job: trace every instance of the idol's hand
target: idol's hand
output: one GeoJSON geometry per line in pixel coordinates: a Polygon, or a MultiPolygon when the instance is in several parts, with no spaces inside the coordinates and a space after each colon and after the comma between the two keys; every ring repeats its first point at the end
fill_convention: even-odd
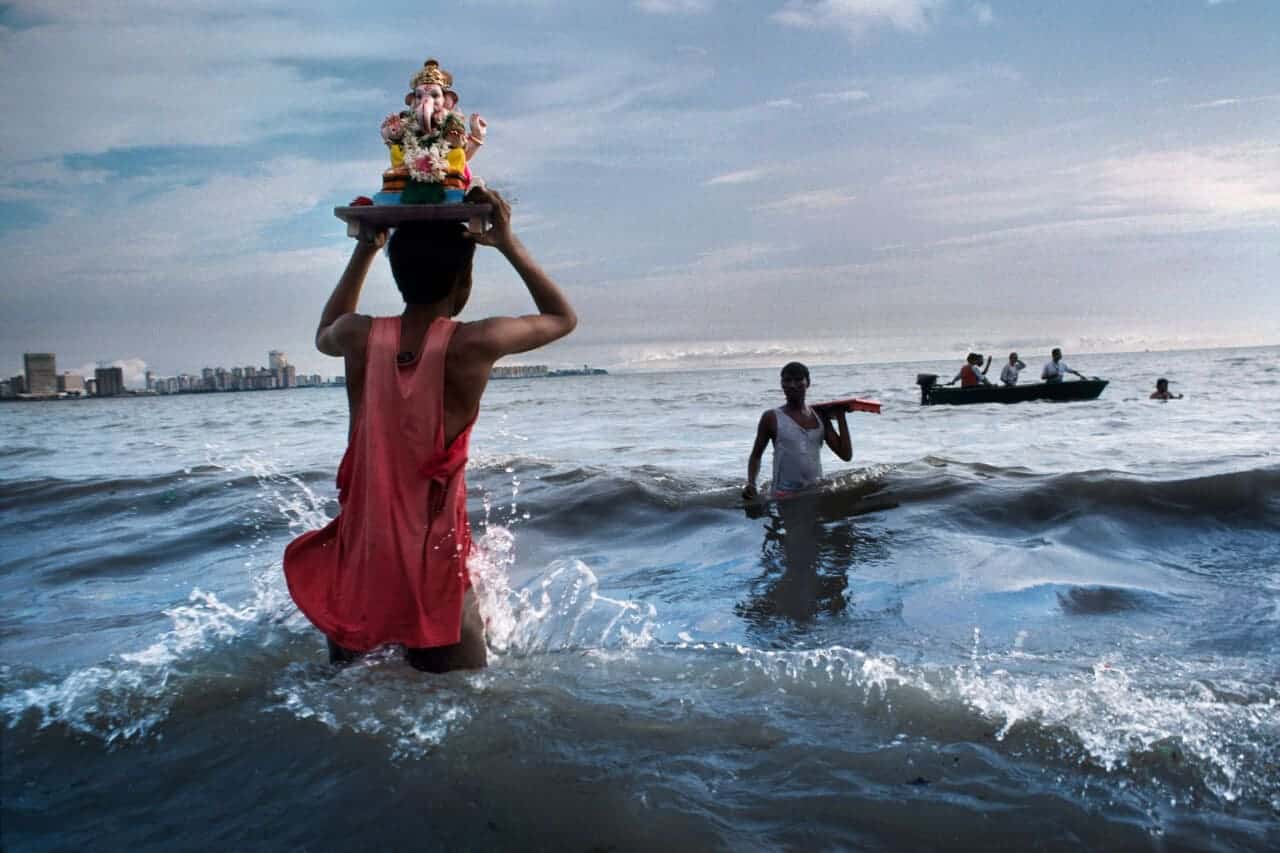
{"type": "Polygon", "coordinates": [[[477,113],[472,113],[469,118],[470,128],[470,135],[475,142],[483,143],[487,131],[487,122],[477,113]]]}

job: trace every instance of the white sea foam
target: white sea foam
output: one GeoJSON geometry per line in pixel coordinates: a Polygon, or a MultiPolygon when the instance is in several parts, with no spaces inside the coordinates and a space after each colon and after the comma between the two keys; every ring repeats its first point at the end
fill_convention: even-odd
{"type": "MultiPolygon", "coordinates": [[[[291,601],[284,584],[278,551],[263,534],[254,536],[249,551],[269,546],[272,552],[265,560],[246,559],[244,566],[252,570],[249,597],[239,607],[226,603],[216,593],[194,588],[185,602],[162,611],[171,627],[142,649],[120,654],[100,664],[76,670],[58,680],[8,693],[0,699],[0,706],[12,726],[34,714],[41,729],[58,724],[111,742],[148,736],[167,716],[198,658],[208,658],[211,651],[256,631],[261,624],[279,624],[291,631],[305,630],[306,622],[291,601]]],[[[228,464],[217,460],[217,448],[206,447],[210,466],[233,473],[249,473],[256,478],[265,501],[252,512],[277,511],[289,519],[292,528],[308,529],[324,522],[323,501],[296,477],[281,474],[270,460],[244,454],[228,464]]]]}
{"type": "Polygon", "coordinates": [[[256,623],[267,602],[257,599],[238,609],[221,602],[216,595],[196,589],[189,596],[188,603],[165,611],[173,627],[145,649],[120,655],[100,665],[79,669],[59,680],[5,694],[0,703],[11,727],[33,713],[41,729],[58,724],[111,742],[147,736],[167,717],[185,678],[189,676],[193,652],[205,654],[218,645],[238,638],[248,625],[256,623]]]}
{"type": "Polygon", "coordinates": [[[515,561],[515,538],[507,528],[490,525],[478,540],[468,565],[485,622],[488,645],[493,652],[518,656],[575,649],[644,648],[652,643],[656,612],[652,605],[600,595],[597,578],[588,565],[578,560],[557,561],[519,590],[511,586],[510,570],[515,561]]]}
{"type": "MultiPolygon", "coordinates": [[[[1274,785],[1269,770],[1280,742],[1280,692],[1237,684],[1227,699],[1201,681],[1174,674],[1153,685],[1150,673],[1141,683],[1117,663],[1099,662],[1087,673],[1059,673],[1043,676],[1011,671],[995,664],[990,656],[979,659],[976,634],[974,659],[968,666],[909,666],[895,658],[836,646],[802,651],[771,651],[738,646],[733,648],[747,666],[766,674],[774,683],[815,685],[838,684],[853,688],[859,702],[882,701],[889,710],[905,688],[927,696],[935,711],[944,713],[948,707],[966,709],[996,727],[995,739],[1002,742],[1017,728],[1026,724],[1060,742],[1065,750],[1078,745],[1096,766],[1110,773],[1131,768],[1135,755],[1177,753],[1198,768],[1198,776],[1207,789],[1228,803],[1247,796],[1265,796],[1274,785]]],[[[717,645],[682,644],[689,649],[716,649],[717,645]]],[[[1010,661],[1026,657],[1020,650],[1010,661]]]]}
{"type": "Polygon", "coordinates": [[[420,758],[445,741],[451,735],[465,728],[475,716],[475,703],[483,677],[477,674],[462,674],[446,680],[425,678],[401,659],[398,650],[384,648],[338,670],[325,666],[292,664],[282,671],[270,691],[277,701],[275,708],[302,720],[313,720],[336,732],[346,731],[375,736],[390,746],[392,759],[420,758]]]}

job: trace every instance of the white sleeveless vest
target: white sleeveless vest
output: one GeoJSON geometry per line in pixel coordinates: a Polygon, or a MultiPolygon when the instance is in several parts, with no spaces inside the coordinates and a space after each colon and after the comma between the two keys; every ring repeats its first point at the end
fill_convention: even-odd
{"type": "Polygon", "coordinates": [[[812,429],[803,429],[786,412],[782,406],[775,410],[776,430],[773,452],[773,470],[772,489],[790,492],[807,488],[815,484],[822,476],[820,453],[824,440],[825,431],[823,421],[818,417],[818,425],[812,429]]]}

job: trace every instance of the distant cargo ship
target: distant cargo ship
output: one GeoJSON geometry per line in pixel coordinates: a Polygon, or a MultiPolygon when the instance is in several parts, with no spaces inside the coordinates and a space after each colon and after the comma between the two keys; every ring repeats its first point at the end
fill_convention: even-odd
{"type": "Polygon", "coordinates": [[[551,378],[577,376],[592,376],[607,375],[607,370],[586,365],[581,368],[557,369],[553,370],[544,365],[505,365],[492,367],[490,379],[515,379],[538,378],[551,378]]]}

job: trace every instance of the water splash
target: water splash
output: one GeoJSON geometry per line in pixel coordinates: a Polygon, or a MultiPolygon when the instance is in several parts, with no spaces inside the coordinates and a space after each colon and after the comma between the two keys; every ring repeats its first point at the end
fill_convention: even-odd
{"type": "Polygon", "coordinates": [[[141,651],[122,654],[107,663],[80,669],[55,682],[17,690],[0,698],[0,705],[11,729],[30,716],[36,716],[39,729],[57,725],[100,738],[108,743],[146,737],[166,718],[186,679],[193,673],[193,651],[205,653],[242,635],[246,626],[256,623],[265,603],[255,599],[243,608],[230,607],[213,594],[196,589],[189,595],[189,603],[163,611],[171,619],[172,629],[141,651]]]}
{"type": "Polygon", "coordinates": [[[618,648],[629,649],[644,648],[652,644],[657,610],[652,605],[604,596],[599,591],[599,581],[589,566],[578,560],[559,560],[547,567],[546,571],[518,590],[511,585],[510,570],[515,562],[515,538],[507,528],[490,525],[477,542],[468,566],[484,620],[489,647],[494,653],[520,656],[557,651],[618,648]]]}

